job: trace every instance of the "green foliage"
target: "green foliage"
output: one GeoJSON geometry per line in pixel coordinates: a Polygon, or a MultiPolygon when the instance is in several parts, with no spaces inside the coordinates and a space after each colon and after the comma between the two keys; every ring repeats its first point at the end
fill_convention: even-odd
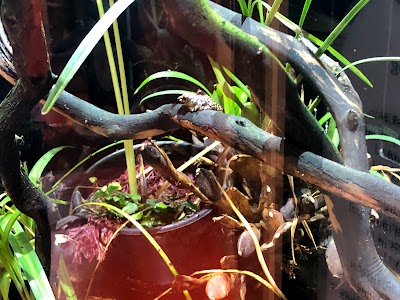
{"type": "MultiPolygon", "coordinates": [[[[242,116],[247,118],[257,125],[261,124],[261,118],[256,106],[251,100],[251,93],[248,87],[230,71],[225,67],[219,65],[209,56],[209,60],[217,80],[214,91],[212,92],[203,84],[199,81],[191,76],[181,72],[168,70],[169,71],[161,71],[148,76],[139,86],[135,91],[135,94],[152,81],[159,79],[166,79],[171,78],[180,79],[195,85],[206,93],[218,104],[220,104],[223,108],[225,113],[242,116]],[[235,85],[234,87],[229,83],[227,79],[231,80],[235,85]]],[[[154,92],[141,99],[140,104],[143,104],[147,100],[158,96],[173,95],[180,95],[188,93],[195,94],[195,92],[182,89],[168,89],[170,90],[165,90],[154,92]]]]}
{"type": "MultiPolygon", "coordinates": [[[[136,94],[146,85],[150,82],[157,79],[163,79],[174,78],[183,80],[191,83],[197,86],[211,97],[212,97],[212,93],[199,81],[191,76],[181,72],[177,71],[168,70],[166,71],[161,71],[153,74],[149,76],[144,80],[143,81],[135,91],[134,93],[136,94]]],[[[158,96],[163,94],[162,92],[159,92],[158,96]]],[[[165,93],[165,95],[171,94],[171,92],[167,93],[165,93]]],[[[142,104],[144,100],[144,99],[139,103],[142,104]]],[[[182,91],[186,92],[186,89],[182,91]]],[[[150,98],[151,97],[147,97],[146,99],[150,98]]],[[[183,90],[178,90],[179,92],[183,90]]],[[[162,91],[165,92],[167,91],[162,91]]]]}
{"type": "Polygon", "coordinates": [[[395,145],[400,146],[400,140],[396,138],[389,136],[385,135],[381,135],[378,134],[374,135],[366,135],[366,139],[369,140],[379,140],[389,142],[395,144],[395,145]]]}
{"type": "MultiPolygon", "coordinates": [[[[3,299],[8,299],[9,288],[12,280],[22,299],[55,299],[51,288],[42,266],[36,253],[33,248],[34,240],[35,224],[33,220],[19,211],[14,205],[10,206],[11,200],[6,194],[2,194],[0,204],[1,211],[0,218],[0,281],[1,285],[0,292],[3,299]],[[27,288],[26,282],[29,284],[30,290],[27,288]]],[[[39,180],[45,168],[53,157],[60,151],[66,148],[64,145],[53,149],[44,154],[34,165],[28,176],[34,185],[41,189],[41,184],[39,180]]]]}
{"type": "MultiPolygon", "coordinates": [[[[112,182],[107,185],[103,186],[96,191],[90,199],[97,202],[108,204],[121,210],[130,216],[144,226],[149,227],[166,225],[174,221],[183,219],[195,212],[199,211],[199,206],[189,201],[178,202],[170,204],[158,201],[157,199],[147,199],[146,201],[142,201],[140,195],[132,195],[123,191],[120,182],[112,182]]],[[[120,213],[116,213],[115,210],[110,210],[108,209],[105,214],[106,217],[111,218],[120,218],[124,217],[120,213]]],[[[96,178],[92,177],[89,181],[96,182],[96,178]]],[[[98,212],[101,215],[105,212],[98,212]]]]}
{"type": "Polygon", "coordinates": [[[52,158],[60,151],[68,147],[69,146],[59,146],[61,147],[57,147],[50,150],[39,159],[32,168],[28,176],[32,183],[37,187],[41,189],[41,184],[39,180],[42,175],[42,173],[52,158]]]}

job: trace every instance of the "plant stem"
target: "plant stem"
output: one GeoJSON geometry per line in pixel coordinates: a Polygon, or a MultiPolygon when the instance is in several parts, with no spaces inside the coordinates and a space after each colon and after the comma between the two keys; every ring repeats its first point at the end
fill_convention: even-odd
{"type": "MultiPolygon", "coordinates": [[[[115,41],[120,78],[118,78],[117,70],[110,39],[108,32],[107,30],[104,34],[104,38],[109,65],[117,104],[118,113],[121,115],[129,115],[129,106],[125,72],[122,49],[118,25],[118,21],[116,19],[113,23],[115,41]]],[[[133,195],[137,194],[136,170],[135,161],[135,157],[133,147],[133,140],[124,140],[125,155],[127,167],[130,193],[133,195]]],[[[101,0],[97,0],[97,4],[100,18],[104,15],[104,8],[101,0]]],[[[110,7],[115,4],[113,0],[109,0],[110,7]]]]}

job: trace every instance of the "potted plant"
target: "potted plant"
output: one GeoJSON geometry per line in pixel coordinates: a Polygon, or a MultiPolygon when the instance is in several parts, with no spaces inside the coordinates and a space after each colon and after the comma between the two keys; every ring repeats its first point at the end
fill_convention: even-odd
{"type": "MultiPolygon", "coordinates": [[[[53,262],[53,269],[57,270],[61,255],[71,277],[74,289],[78,298],[99,297],[117,299],[137,298],[144,299],[153,299],[169,288],[173,281],[174,275],[159,253],[137,228],[120,227],[125,222],[123,217],[117,213],[92,206],[90,215],[88,207],[80,208],[81,195],[86,195],[89,202],[97,201],[114,205],[140,222],[154,238],[163,251],[167,254],[175,269],[184,274],[189,274],[202,269],[220,269],[220,259],[226,255],[235,252],[231,236],[227,233],[231,230],[211,221],[214,214],[211,209],[200,209],[199,204],[194,203],[189,190],[171,187],[157,197],[165,201],[158,200],[155,195],[165,181],[156,170],[145,164],[148,170],[146,174],[147,184],[141,187],[142,200],[132,199],[128,192],[127,175],[124,164],[124,151],[118,151],[104,158],[89,168],[80,181],[80,187],[73,195],[77,214],[71,221],[71,215],[59,221],[59,229],[56,233],[56,239],[65,240],[54,249],[53,262]],[[96,183],[88,190],[89,179],[96,183]],[[118,228],[118,235],[113,235],[118,228]]],[[[177,147],[174,143],[164,143],[169,149],[179,153],[171,156],[180,159],[188,146],[184,144],[177,147]]],[[[205,298],[204,287],[194,292],[198,299],[205,298]]],[[[138,149],[153,146],[144,144],[134,146],[138,149]]],[[[182,296],[174,292],[171,299],[178,299],[182,296]]]]}
{"type": "MultiPolygon", "coordinates": [[[[319,57],[330,45],[329,38],[317,51],[310,51],[301,41],[301,37],[307,33],[296,27],[298,40],[266,27],[249,18],[245,19],[231,11],[205,1],[182,1],[162,0],[169,23],[168,29],[198,52],[207,54],[216,62],[250,85],[252,97],[258,108],[270,117],[270,132],[266,132],[245,119],[235,116],[229,116],[213,109],[199,109],[189,101],[182,104],[166,104],[154,110],[131,116],[118,116],[96,108],[62,91],[67,82],[60,80],[51,94],[44,110],[50,109],[56,96],[61,95],[56,108],[72,118],[77,122],[110,139],[141,139],[184,128],[216,139],[278,169],[320,187],[328,196],[326,200],[341,263],[347,281],[367,298],[377,299],[381,296],[393,299],[400,298],[398,279],[383,265],[370,238],[369,211],[364,205],[395,218],[399,217],[398,207],[393,196],[398,194],[398,188],[368,175],[362,108],[359,100],[344,75],[338,80],[320,61],[319,57]],[[332,135],[330,140],[299,97],[297,84],[303,77],[310,82],[332,113],[328,128],[332,135]],[[286,81],[285,95],[273,99],[264,83],[269,83],[274,70],[286,81]],[[340,137],[341,155],[332,144],[335,134],[335,119],[340,137]],[[285,55],[290,66],[284,67],[278,55],[285,55]],[[240,55],[233,65],[229,58],[240,55]],[[379,286],[378,282],[386,282],[386,286],[379,286]],[[371,187],[379,189],[379,196],[371,187]],[[356,251],[346,251],[349,246],[356,251]],[[377,277],[376,282],[367,279],[377,277]],[[339,165],[342,160],[346,167],[339,165]],[[283,135],[286,142],[283,148],[283,135]],[[350,211],[348,201],[352,202],[350,211]]],[[[6,146],[0,150],[0,174],[11,197],[17,206],[32,216],[37,223],[41,237],[37,249],[42,255],[43,265],[48,266],[50,231],[54,224],[56,210],[47,197],[36,191],[19,171],[18,153],[7,148],[14,145],[14,133],[16,126],[26,114],[17,115],[14,111],[29,111],[30,104],[45,96],[52,84],[42,27],[33,21],[41,20],[39,6],[20,2],[3,1],[3,18],[13,46],[16,71],[20,80],[13,91],[0,108],[0,137],[6,146]],[[40,47],[33,47],[32,41],[40,43],[40,47]],[[18,15],[18,5],[25,9],[18,15]],[[21,32],[31,38],[21,38],[21,32]],[[27,49],[36,51],[33,57],[27,49]]],[[[225,189],[219,189],[223,198],[239,219],[235,220],[227,218],[232,226],[246,227],[241,242],[251,240],[253,247],[261,266],[263,276],[268,280],[251,275],[268,286],[281,297],[285,298],[273,284],[273,279],[263,258],[256,230],[251,226],[243,215],[244,209],[239,210],[225,189]]],[[[304,221],[309,212],[301,213],[298,207],[294,206],[294,218],[291,225],[291,242],[295,234],[296,223],[304,221]]],[[[253,9],[265,5],[260,1],[250,2],[239,1],[244,16],[249,17],[253,9]]],[[[120,0],[110,10],[107,19],[110,25],[112,18],[122,12],[128,1],[120,0]]],[[[266,19],[263,10],[259,9],[259,19],[271,22],[281,1],[276,1],[266,19]]],[[[267,200],[267,207],[258,207],[258,218],[263,211],[266,219],[274,217],[275,213],[267,200]]],[[[368,1],[360,1],[346,23],[368,1]]],[[[77,56],[82,56],[90,50],[86,41],[77,56]]],[[[291,181],[290,187],[296,206],[299,202],[291,181]]],[[[250,275],[244,271],[228,269],[224,272],[250,275]]],[[[183,283],[182,277],[174,276],[178,283],[183,283]]],[[[241,195],[239,203],[247,203],[241,195]]],[[[267,184],[263,182],[266,194],[268,194],[267,184]]],[[[237,287],[243,287],[239,277],[237,287]]],[[[210,181],[218,186],[220,181],[210,181]]],[[[240,252],[247,253],[244,247],[240,252]]]]}

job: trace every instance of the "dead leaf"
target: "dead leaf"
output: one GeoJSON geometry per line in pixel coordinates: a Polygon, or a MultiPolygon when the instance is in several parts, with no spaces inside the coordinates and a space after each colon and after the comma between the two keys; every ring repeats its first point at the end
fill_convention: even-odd
{"type": "Polygon", "coordinates": [[[237,269],[238,267],[238,255],[227,255],[223,257],[222,257],[220,261],[221,267],[223,269],[237,269]]]}

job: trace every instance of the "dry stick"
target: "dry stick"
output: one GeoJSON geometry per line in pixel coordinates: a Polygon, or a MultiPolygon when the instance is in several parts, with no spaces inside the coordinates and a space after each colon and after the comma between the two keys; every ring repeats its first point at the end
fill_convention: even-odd
{"type": "MultiPolygon", "coordinates": [[[[192,157],[187,161],[176,169],[177,171],[182,172],[191,165],[193,164],[199,159],[205,155],[221,143],[219,141],[215,141],[210,145],[205,148],[197,154],[192,157]]],[[[171,182],[165,181],[164,183],[159,190],[157,194],[157,199],[161,193],[167,188],[170,183],[171,182]]]]}

